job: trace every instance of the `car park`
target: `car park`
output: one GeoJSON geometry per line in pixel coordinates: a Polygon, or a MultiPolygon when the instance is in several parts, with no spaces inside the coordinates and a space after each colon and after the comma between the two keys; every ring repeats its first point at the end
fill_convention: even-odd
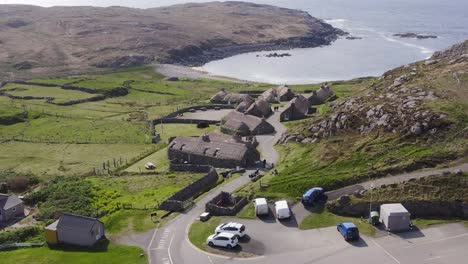
{"type": "Polygon", "coordinates": [[[245,225],[238,223],[231,222],[229,223],[223,223],[216,227],[215,232],[217,234],[225,232],[226,233],[230,233],[235,235],[239,237],[241,237],[245,236],[245,229],[246,229],[245,225]]]}
{"type": "Polygon", "coordinates": [[[283,200],[275,202],[275,207],[276,217],[279,219],[285,219],[290,218],[291,214],[290,209],[286,200],[283,200]]]}
{"type": "Polygon", "coordinates": [[[267,202],[268,201],[264,198],[258,198],[254,200],[254,204],[255,210],[256,215],[268,215],[269,213],[269,208],[267,202]]]}
{"type": "Polygon", "coordinates": [[[230,249],[236,247],[238,244],[238,240],[237,236],[231,233],[223,232],[220,233],[211,235],[207,238],[207,244],[212,247],[215,246],[224,247],[230,249]]]}
{"type": "Polygon", "coordinates": [[[342,222],[344,223],[340,223],[337,225],[337,229],[341,234],[344,238],[346,240],[359,240],[359,231],[357,227],[354,223],[350,222],[342,222]]]}
{"type": "Polygon", "coordinates": [[[304,205],[313,205],[324,193],[324,189],[321,187],[315,187],[306,191],[303,195],[301,200],[304,205]]]}

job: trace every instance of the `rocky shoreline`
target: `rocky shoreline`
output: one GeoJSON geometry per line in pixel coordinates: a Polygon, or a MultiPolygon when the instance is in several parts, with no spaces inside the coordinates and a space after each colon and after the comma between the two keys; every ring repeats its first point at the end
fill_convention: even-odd
{"type": "Polygon", "coordinates": [[[344,35],[347,33],[340,29],[334,28],[329,24],[326,31],[319,34],[315,33],[311,33],[303,37],[295,37],[268,42],[251,44],[235,45],[211,45],[208,43],[204,43],[200,45],[191,45],[178,49],[169,50],[169,56],[158,60],[165,64],[173,64],[194,67],[201,66],[211,61],[218,60],[245,53],[265,51],[288,50],[298,48],[310,48],[329,45],[339,37],[344,35]]]}

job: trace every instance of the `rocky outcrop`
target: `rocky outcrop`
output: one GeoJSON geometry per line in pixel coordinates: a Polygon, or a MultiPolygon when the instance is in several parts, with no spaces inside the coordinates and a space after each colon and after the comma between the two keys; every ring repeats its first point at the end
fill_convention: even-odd
{"type": "Polygon", "coordinates": [[[407,38],[424,39],[437,38],[437,36],[433,35],[427,35],[412,33],[400,33],[392,35],[395,36],[403,38],[407,38]]]}
{"type": "MultiPolygon", "coordinates": [[[[330,115],[326,118],[321,119],[316,121],[310,125],[307,132],[300,135],[305,142],[315,142],[323,138],[336,135],[342,131],[353,131],[363,134],[367,134],[380,130],[393,133],[411,134],[417,136],[424,134],[434,134],[450,125],[451,123],[446,115],[433,112],[424,106],[426,102],[435,100],[439,97],[433,92],[416,87],[407,87],[403,85],[413,77],[409,75],[401,75],[393,80],[393,83],[383,90],[372,90],[363,95],[354,97],[333,105],[330,115]]],[[[291,135],[283,137],[282,142],[297,140],[299,135],[291,135]]]]}

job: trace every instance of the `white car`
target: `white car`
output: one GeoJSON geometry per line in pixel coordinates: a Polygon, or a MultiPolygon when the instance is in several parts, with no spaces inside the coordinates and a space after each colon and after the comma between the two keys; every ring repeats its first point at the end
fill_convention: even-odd
{"type": "Polygon", "coordinates": [[[239,237],[241,237],[245,236],[245,225],[238,223],[231,222],[229,223],[223,223],[216,227],[215,232],[216,234],[224,232],[233,234],[239,237]]]}
{"type": "Polygon", "coordinates": [[[223,232],[222,233],[210,235],[207,239],[207,244],[212,247],[214,246],[218,246],[223,247],[230,249],[236,247],[238,244],[238,239],[236,235],[231,233],[223,232]]]}
{"type": "Polygon", "coordinates": [[[276,216],[278,219],[283,219],[290,218],[291,215],[289,207],[287,201],[283,200],[275,202],[275,206],[276,216]]]}

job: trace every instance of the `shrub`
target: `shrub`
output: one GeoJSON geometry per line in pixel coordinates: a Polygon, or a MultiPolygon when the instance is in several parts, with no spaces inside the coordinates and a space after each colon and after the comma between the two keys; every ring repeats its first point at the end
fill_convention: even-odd
{"type": "Polygon", "coordinates": [[[49,219],[58,218],[62,212],[67,212],[94,217],[98,215],[95,209],[92,205],[92,201],[94,196],[91,183],[76,177],[65,177],[61,176],[54,179],[51,183],[40,190],[25,197],[25,202],[30,205],[34,204],[38,204],[40,210],[39,217],[49,219]]]}
{"type": "Polygon", "coordinates": [[[7,244],[12,243],[25,242],[40,234],[42,231],[41,227],[35,226],[29,226],[27,227],[19,228],[5,231],[0,233],[0,244],[7,244]]]}

